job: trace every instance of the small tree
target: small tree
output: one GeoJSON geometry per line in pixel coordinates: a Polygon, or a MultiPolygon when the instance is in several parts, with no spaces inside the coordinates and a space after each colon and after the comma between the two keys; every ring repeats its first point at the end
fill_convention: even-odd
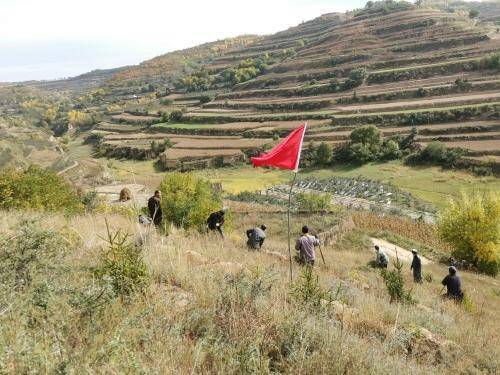
{"type": "Polygon", "coordinates": [[[333,150],[332,146],[324,142],[322,142],[315,151],[315,164],[323,166],[327,165],[331,162],[333,154],[333,150]]]}
{"type": "Polygon", "coordinates": [[[372,125],[365,125],[355,129],[351,132],[350,137],[351,143],[360,143],[367,146],[372,147],[379,147],[382,143],[382,135],[379,129],[372,125]]]}
{"type": "Polygon", "coordinates": [[[356,68],[358,69],[353,69],[349,74],[349,76],[347,80],[343,83],[342,87],[345,91],[346,90],[357,87],[363,84],[368,74],[366,69],[364,68],[356,68]]]}
{"type": "Polygon", "coordinates": [[[209,95],[204,95],[200,96],[199,100],[201,104],[205,104],[213,100],[213,97],[209,95]]]}
{"type": "Polygon", "coordinates": [[[191,228],[202,230],[205,226],[205,221],[210,213],[220,208],[222,203],[219,195],[213,192],[210,182],[195,176],[194,174],[177,172],[168,174],[161,183],[160,188],[162,195],[162,208],[165,219],[175,225],[186,229],[191,228]]]}
{"type": "Polygon", "coordinates": [[[142,255],[142,249],[131,242],[129,234],[119,231],[115,233],[111,232],[107,222],[106,221],[108,247],[102,251],[102,264],[94,270],[95,275],[105,282],[110,282],[115,294],[124,297],[145,290],[149,282],[149,276],[147,268],[142,255]]]}
{"type": "Polygon", "coordinates": [[[386,285],[387,290],[389,294],[391,303],[395,302],[399,302],[407,304],[410,304],[414,302],[410,291],[405,290],[404,285],[404,280],[402,272],[403,267],[403,263],[397,257],[394,263],[394,270],[381,269],[381,275],[386,285]]]}
{"type": "Polygon", "coordinates": [[[496,191],[482,194],[476,193],[469,195],[463,193],[460,197],[449,202],[448,207],[441,212],[438,221],[438,229],[440,237],[454,246],[454,256],[459,259],[463,259],[477,267],[479,271],[496,276],[500,269],[500,193],[496,191]]]}
{"type": "Polygon", "coordinates": [[[183,116],[183,112],[180,110],[175,110],[171,112],[170,115],[169,121],[172,122],[177,122],[181,121],[183,116]]]}
{"type": "Polygon", "coordinates": [[[349,160],[355,162],[362,164],[376,159],[383,141],[382,135],[379,129],[372,125],[365,125],[357,128],[351,132],[350,138],[350,142],[348,146],[347,153],[349,160]]]}

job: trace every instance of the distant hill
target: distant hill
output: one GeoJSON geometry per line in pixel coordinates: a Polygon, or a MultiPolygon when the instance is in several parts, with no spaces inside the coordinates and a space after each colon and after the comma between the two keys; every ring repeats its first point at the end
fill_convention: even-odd
{"type": "Polygon", "coordinates": [[[94,70],[77,76],[64,79],[41,81],[30,81],[21,83],[24,85],[33,87],[41,90],[50,91],[61,93],[65,93],[73,95],[81,95],[104,84],[116,74],[128,68],[126,67],[121,67],[119,68],[94,70]]]}

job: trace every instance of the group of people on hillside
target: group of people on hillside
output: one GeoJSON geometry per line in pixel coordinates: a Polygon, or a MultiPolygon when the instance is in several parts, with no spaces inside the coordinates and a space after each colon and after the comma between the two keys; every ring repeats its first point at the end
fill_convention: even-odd
{"type": "MultiPolygon", "coordinates": [[[[461,280],[457,273],[457,268],[452,263],[448,270],[449,274],[442,280],[442,286],[447,288],[447,292],[444,297],[460,301],[462,300],[464,295],[461,289],[461,280]]],[[[412,249],[413,259],[410,268],[413,273],[414,282],[419,284],[423,283],[422,272],[422,261],[418,254],[418,249],[412,249]]],[[[376,257],[375,263],[378,267],[388,269],[389,258],[385,252],[377,245],[375,245],[376,257]]]]}
{"type": "MultiPolygon", "coordinates": [[[[295,258],[299,264],[306,266],[314,266],[316,258],[315,247],[319,246],[320,242],[317,236],[309,234],[309,226],[303,226],[301,235],[297,240],[295,246],[297,253],[295,258]]],[[[461,280],[457,273],[457,268],[453,263],[449,268],[449,273],[442,281],[443,288],[447,287],[447,292],[444,297],[460,301],[463,299],[463,293],[461,289],[461,280]]],[[[260,250],[263,246],[266,236],[266,225],[263,224],[246,231],[247,240],[246,244],[250,250],[260,250]]],[[[224,238],[223,226],[225,222],[225,216],[228,210],[226,206],[220,210],[210,214],[206,221],[207,232],[214,231],[224,238]]],[[[161,195],[160,191],[155,191],[154,195],[148,200],[148,208],[151,220],[155,225],[159,226],[163,218],[161,207],[161,195]]],[[[410,268],[413,273],[414,282],[419,284],[423,283],[422,272],[422,262],[417,249],[412,249],[413,258],[410,268]]],[[[375,263],[377,267],[387,269],[389,264],[389,256],[377,245],[375,245],[376,258],[375,263]]]]}

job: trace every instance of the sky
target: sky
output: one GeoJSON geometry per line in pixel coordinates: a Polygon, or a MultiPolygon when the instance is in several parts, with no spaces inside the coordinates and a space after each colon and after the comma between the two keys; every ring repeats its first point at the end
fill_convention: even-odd
{"type": "Polygon", "coordinates": [[[30,80],[55,79],[73,76],[97,69],[103,69],[135,64],[167,52],[190,47],[203,43],[244,34],[268,34],[283,30],[326,13],[337,11],[341,12],[363,6],[367,0],[256,0],[248,1],[228,0],[183,0],[179,1],[157,0],[0,0],[0,82],[12,82],[30,80]]]}

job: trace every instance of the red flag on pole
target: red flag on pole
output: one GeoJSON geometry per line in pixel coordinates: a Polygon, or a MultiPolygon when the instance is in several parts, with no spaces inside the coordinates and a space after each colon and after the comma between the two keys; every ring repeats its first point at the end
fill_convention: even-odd
{"type": "Polygon", "coordinates": [[[306,131],[307,123],[294,130],[291,134],[290,134],[281,142],[273,148],[270,152],[263,154],[258,157],[252,157],[251,160],[252,164],[256,167],[270,166],[282,169],[286,169],[298,171],[302,146],[305,132],[306,131]]]}

